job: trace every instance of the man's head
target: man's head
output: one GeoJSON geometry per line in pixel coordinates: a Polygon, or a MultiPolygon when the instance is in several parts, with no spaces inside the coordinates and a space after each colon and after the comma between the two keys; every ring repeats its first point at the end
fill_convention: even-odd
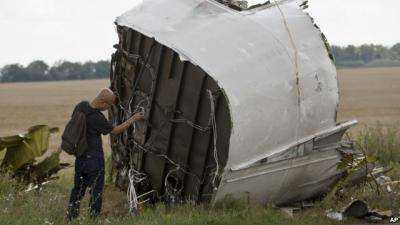
{"type": "Polygon", "coordinates": [[[102,111],[107,110],[111,107],[111,106],[116,104],[116,100],[117,98],[115,94],[108,88],[105,88],[101,90],[96,97],[91,103],[93,107],[98,109],[102,111]]]}

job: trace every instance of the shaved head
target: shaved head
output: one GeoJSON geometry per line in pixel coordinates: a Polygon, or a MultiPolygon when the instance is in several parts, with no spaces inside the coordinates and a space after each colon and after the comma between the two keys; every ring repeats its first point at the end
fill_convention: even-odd
{"type": "Polygon", "coordinates": [[[103,88],[98,94],[95,99],[96,102],[100,102],[105,103],[109,105],[114,105],[116,102],[116,98],[117,98],[115,94],[108,88],[103,88]]]}

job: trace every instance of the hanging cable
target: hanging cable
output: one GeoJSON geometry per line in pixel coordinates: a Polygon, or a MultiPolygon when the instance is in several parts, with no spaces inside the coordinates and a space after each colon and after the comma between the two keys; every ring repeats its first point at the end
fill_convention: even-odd
{"type": "Polygon", "coordinates": [[[140,173],[133,168],[130,168],[128,172],[129,186],[128,184],[127,195],[128,203],[130,212],[133,213],[137,213],[138,211],[138,202],[139,204],[137,193],[135,187],[135,186],[141,182],[146,179],[146,175],[141,173],[140,173]]]}
{"type": "Polygon", "coordinates": [[[217,147],[217,128],[215,116],[215,107],[214,98],[212,92],[209,90],[207,90],[208,94],[209,94],[210,106],[210,115],[213,133],[213,156],[215,161],[216,167],[214,175],[212,181],[212,185],[215,191],[216,187],[216,181],[219,175],[219,169],[220,171],[219,163],[217,147]]]}

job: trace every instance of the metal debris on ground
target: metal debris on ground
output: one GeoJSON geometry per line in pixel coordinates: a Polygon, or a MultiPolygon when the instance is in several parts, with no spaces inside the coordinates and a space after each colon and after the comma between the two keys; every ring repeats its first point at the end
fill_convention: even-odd
{"type": "Polygon", "coordinates": [[[293,207],[284,207],[279,209],[281,210],[281,211],[290,218],[293,218],[295,214],[300,212],[301,210],[301,208],[293,207]]]}
{"type": "Polygon", "coordinates": [[[374,210],[370,210],[367,203],[364,201],[360,200],[356,200],[352,202],[341,212],[328,211],[326,215],[329,218],[335,220],[341,221],[350,218],[354,218],[364,220],[367,222],[377,223],[378,222],[383,222],[393,216],[393,212],[391,210],[385,211],[374,210]]]}
{"type": "Polygon", "coordinates": [[[331,219],[340,221],[344,220],[344,218],[343,213],[339,212],[328,211],[327,213],[327,217],[331,219]]]}
{"type": "Polygon", "coordinates": [[[11,173],[12,177],[16,178],[20,181],[30,185],[28,190],[31,190],[34,186],[39,185],[39,186],[49,180],[55,179],[54,175],[60,170],[69,166],[70,164],[60,163],[60,155],[61,151],[52,152],[49,156],[41,160],[40,157],[43,157],[48,151],[50,135],[59,131],[59,128],[50,128],[46,125],[40,125],[29,128],[27,133],[4,137],[0,137],[0,150],[5,152],[4,157],[1,162],[1,171],[4,173],[11,173]]]}

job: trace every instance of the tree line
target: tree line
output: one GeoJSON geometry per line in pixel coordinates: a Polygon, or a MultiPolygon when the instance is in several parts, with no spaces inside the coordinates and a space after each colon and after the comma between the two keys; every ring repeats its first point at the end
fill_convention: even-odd
{"type": "MultiPolygon", "coordinates": [[[[4,66],[0,71],[0,82],[19,82],[42,81],[67,80],[106,78],[109,76],[110,62],[105,60],[94,62],[89,61],[84,63],[64,61],[57,62],[52,67],[40,60],[36,60],[25,66],[18,64],[12,64],[4,66]]],[[[331,50],[334,56],[336,65],[339,67],[381,67],[400,66],[400,43],[399,43],[391,47],[386,47],[381,45],[367,44],[359,46],[349,45],[344,47],[338,46],[332,46],[331,50]]]]}
{"type": "Polygon", "coordinates": [[[0,71],[0,82],[20,82],[43,81],[68,80],[90,79],[101,78],[105,78],[109,76],[110,62],[105,60],[94,62],[90,61],[83,63],[76,62],[62,61],[56,63],[52,66],[50,66],[41,60],[36,60],[25,66],[18,64],[10,64],[3,67],[0,71]]]}
{"type": "Polygon", "coordinates": [[[400,42],[391,47],[387,47],[380,45],[369,44],[365,44],[360,46],[349,45],[345,47],[336,46],[332,46],[332,52],[334,56],[336,65],[339,67],[387,67],[400,66],[400,42]]]}

